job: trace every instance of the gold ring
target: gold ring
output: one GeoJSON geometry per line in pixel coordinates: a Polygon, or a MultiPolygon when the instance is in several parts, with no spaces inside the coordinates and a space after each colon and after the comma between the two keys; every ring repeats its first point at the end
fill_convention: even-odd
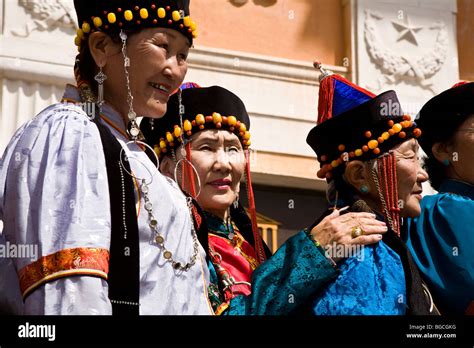
{"type": "Polygon", "coordinates": [[[356,226],[354,226],[353,228],[352,226],[351,234],[352,238],[356,238],[364,234],[364,232],[360,227],[356,226]]]}

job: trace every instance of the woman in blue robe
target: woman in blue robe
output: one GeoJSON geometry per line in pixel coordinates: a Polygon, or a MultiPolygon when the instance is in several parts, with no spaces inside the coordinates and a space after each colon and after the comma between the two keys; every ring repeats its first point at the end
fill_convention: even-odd
{"type": "Polygon", "coordinates": [[[192,83],[181,86],[182,90],[170,97],[166,114],[159,120],[144,119],[141,123],[142,133],[160,158],[160,171],[177,182],[183,191],[196,199],[194,215],[200,240],[207,252],[210,276],[209,296],[216,315],[281,315],[293,313],[315,293],[333,280],[337,275],[336,263],[325,255],[324,246],[336,240],[339,244],[366,244],[378,241],[377,237],[386,231],[386,226],[367,213],[355,213],[341,217],[337,210],[310,230],[305,229],[289,239],[272,255],[263,243],[257,228],[249,161],[250,118],[244,104],[237,95],[220,86],[202,87],[192,83]],[[368,235],[355,239],[351,238],[349,219],[356,219],[368,231],[368,235]],[[239,201],[239,193],[242,188],[241,182],[244,177],[248,194],[249,215],[239,201]],[[311,236],[316,236],[321,244],[315,244],[311,236]]]}
{"type": "Polygon", "coordinates": [[[433,292],[433,296],[442,314],[474,314],[474,83],[461,83],[429,100],[422,108],[418,122],[424,133],[420,143],[427,156],[426,163],[432,187],[437,190],[438,194],[424,197],[421,203],[421,216],[408,221],[407,227],[406,242],[414,257],[416,263],[433,292]]]}
{"type": "MultiPolygon", "coordinates": [[[[379,219],[387,223],[389,230],[378,243],[358,250],[346,250],[347,259],[339,264],[339,275],[331,284],[316,295],[310,307],[315,315],[427,315],[436,313],[427,288],[423,283],[418,270],[406,246],[400,238],[403,217],[416,217],[420,213],[421,183],[427,180],[427,173],[422,169],[417,157],[418,144],[416,139],[421,135],[421,131],[408,115],[402,113],[395,91],[388,91],[377,96],[351,83],[339,75],[328,73],[318,65],[322,72],[319,98],[318,125],[312,129],[307,138],[307,142],[317,154],[321,167],[318,176],[328,180],[328,199],[332,207],[350,206],[349,211],[365,211],[375,213],[379,219]]],[[[353,225],[352,229],[354,238],[364,233],[362,226],[353,225]]]]}

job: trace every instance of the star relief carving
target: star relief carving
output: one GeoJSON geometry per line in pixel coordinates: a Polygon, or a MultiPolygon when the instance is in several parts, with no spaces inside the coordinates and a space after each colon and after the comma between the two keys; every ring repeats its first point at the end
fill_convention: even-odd
{"type": "Polygon", "coordinates": [[[411,25],[409,21],[408,16],[404,16],[405,20],[404,22],[395,21],[391,21],[396,30],[400,33],[397,39],[397,42],[402,40],[406,40],[412,43],[417,46],[418,46],[418,42],[415,35],[417,33],[425,27],[421,26],[417,26],[411,25]]]}

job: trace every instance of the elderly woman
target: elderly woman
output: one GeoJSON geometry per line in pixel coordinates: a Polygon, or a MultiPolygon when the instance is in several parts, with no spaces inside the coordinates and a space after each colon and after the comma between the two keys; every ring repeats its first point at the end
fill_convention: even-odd
{"type": "Polygon", "coordinates": [[[421,202],[421,216],[409,221],[408,232],[405,237],[416,262],[431,289],[442,314],[474,314],[474,236],[473,232],[474,220],[474,83],[461,83],[433,98],[424,105],[420,112],[417,122],[423,129],[423,136],[420,140],[420,144],[427,155],[426,164],[432,187],[439,191],[437,195],[425,196],[421,202]]]}
{"type": "Polygon", "coordinates": [[[201,228],[209,239],[207,244],[212,283],[210,297],[217,314],[286,314],[294,311],[314,293],[333,279],[337,274],[334,262],[326,257],[324,247],[334,242],[344,245],[365,244],[376,242],[387,229],[386,225],[367,213],[349,214],[341,218],[337,210],[308,233],[301,232],[290,239],[271,257],[257,230],[249,164],[250,120],[243,102],[233,93],[221,87],[200,88],[194,84],[170,98],[167,114],[158,121],[143,120],[141,127],[147,140],[156,150],[161,159],[160,166],[162,173],[177,181],[183,189],[196,199],[203,212],[203,221],[201,228]],[[249,200],[249,218],[239,201],[239,193],[244,173],[249,200]],[[350,227],[357,220],[369,234],[352,240],[350,227]],[[322,243],[316,246],[309,236],[318,237],[322,243]]]}
{"type": "Polygon", "coordinates": [[[146,148],[140,140],[136,116],[163,117],[170,94],[180,86],[187,70],[186,59],[196,33],[196,26],[189,16],[189,2],[182,0],[75,0],[79,26],[75,42],[79,51],[75,69],[77,86],[66,86],[63,102],[48,107],[18,130],[8,146],[1,163],[0,180],[0,217],[4,222],[4,238],[13,245],[38,245],[38,260],[18,259],[13,260],[24,303],[14,306],[18,314],[105,314],[124,315],[153,314],[213,314],[207,295],[208,269],[205,263],[205,252],[199,243],[185,198],[176,184],[159,173],[145,152],[146,148]]]}
{"type": "MultiPolygon", "coordinates": [[[[383,315],[428,314],[434,311],[428,291],[421,281],[418,271],[407,248],[400,238],[400,230],[404,218],[420,215],[421,184],[429,178],[418,162],[418,144],[416,139],[421,133],[409,116],[403,115],[395,92],[389,91],[377,96],[351,83],[340,76],[328,73],[318,65],[323,72],[320,90],[318,125],[310,131],[306,141],[316,153],[321,164],[318,176],[327,179],[329,184],[328,198],[335,207],[349,205],[349,211],[366,211],[375,213],[380,220],[387,222],[389,230],[377,244],[365,247],[363,251],[363,258],[350,257],[340,264],[340,275],[317,296],[313,304],[313,312],[317,315],[383,315]]],[[[364,227],[353,225],[354,236],[364,234],[364,227]]]]}

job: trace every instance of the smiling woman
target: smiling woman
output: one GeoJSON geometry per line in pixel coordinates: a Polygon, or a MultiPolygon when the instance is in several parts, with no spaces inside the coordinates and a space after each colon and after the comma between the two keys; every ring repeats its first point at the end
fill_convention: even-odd
{"type": "Polygon", "coordinates": [[[145,115],[152,118],[163,117],[171,93],[180,86],[187,70],[186,59],[196,34],[196,25],[189,16],[189,0],[74,0],[79,26],[75,43],[79,51],[75,68],[77,86],[67,86],[61,103],[50,106],[17,131],[10,143],[0,164],[0,217],[4,222],[2,243],[21,245],[38,244],[38,259],[15,258],[9,263],[3,263],[16,278],[14,282],[0,282],[1,294],[15,299],[14,314],[106,314],[134,316],[140,314],[213,314],[207,295],[209,271],[204,261],[206,254],[198,240],[185,198],[177,185],[163,176],[145,152],[147,148],[141,141],[136,118],[145,115]],[[87,106],[87,114],[80,106],[87,106]]]}
{"type": "MultiPolygon", "coordinates": [[[[256,213],[251,182],[249,157],[250,135],[250,120],[243,103],[236,95],[221,87],[200,88],[194,84],[187,84],[195,88],[184,88],[175,95],[171,96],[165,116],[152,124],[149,119],[144,119],[141,126],[148,143],[153,146],[161,160],[160,168],[163,173],[178,182],[183,190],[194,196],[203,212],[197,220],[201,221],[199,228],[205,238],[199,238],[207,247],[211,277],[210,299],[216,313],[231,315],[266,314],[277,315],[293,313],[314,293],[325,286],[336,274],[334,259],[328,258],[323,247],[336,241],[342,246],[357,244],[369,244],[379,240],[387,227],[369,214],[363,213],[339,216],[338,210],[311,231],[305,230],[290,239],[272,256],[259,235],[256,222],[256,213]],[[362,222],[369,233],[356,239],[350,238],[350,225],[356,220],[362,222]],[[245,176],[250,216],[244,210],[239,200],[241,181],[245,176]],[[320,243],[315,244],[313,237],[317,234],[320,238],[320,243]]],[[[199,207],[194,206],[194,213],[198,215],[199,207]]]]}

